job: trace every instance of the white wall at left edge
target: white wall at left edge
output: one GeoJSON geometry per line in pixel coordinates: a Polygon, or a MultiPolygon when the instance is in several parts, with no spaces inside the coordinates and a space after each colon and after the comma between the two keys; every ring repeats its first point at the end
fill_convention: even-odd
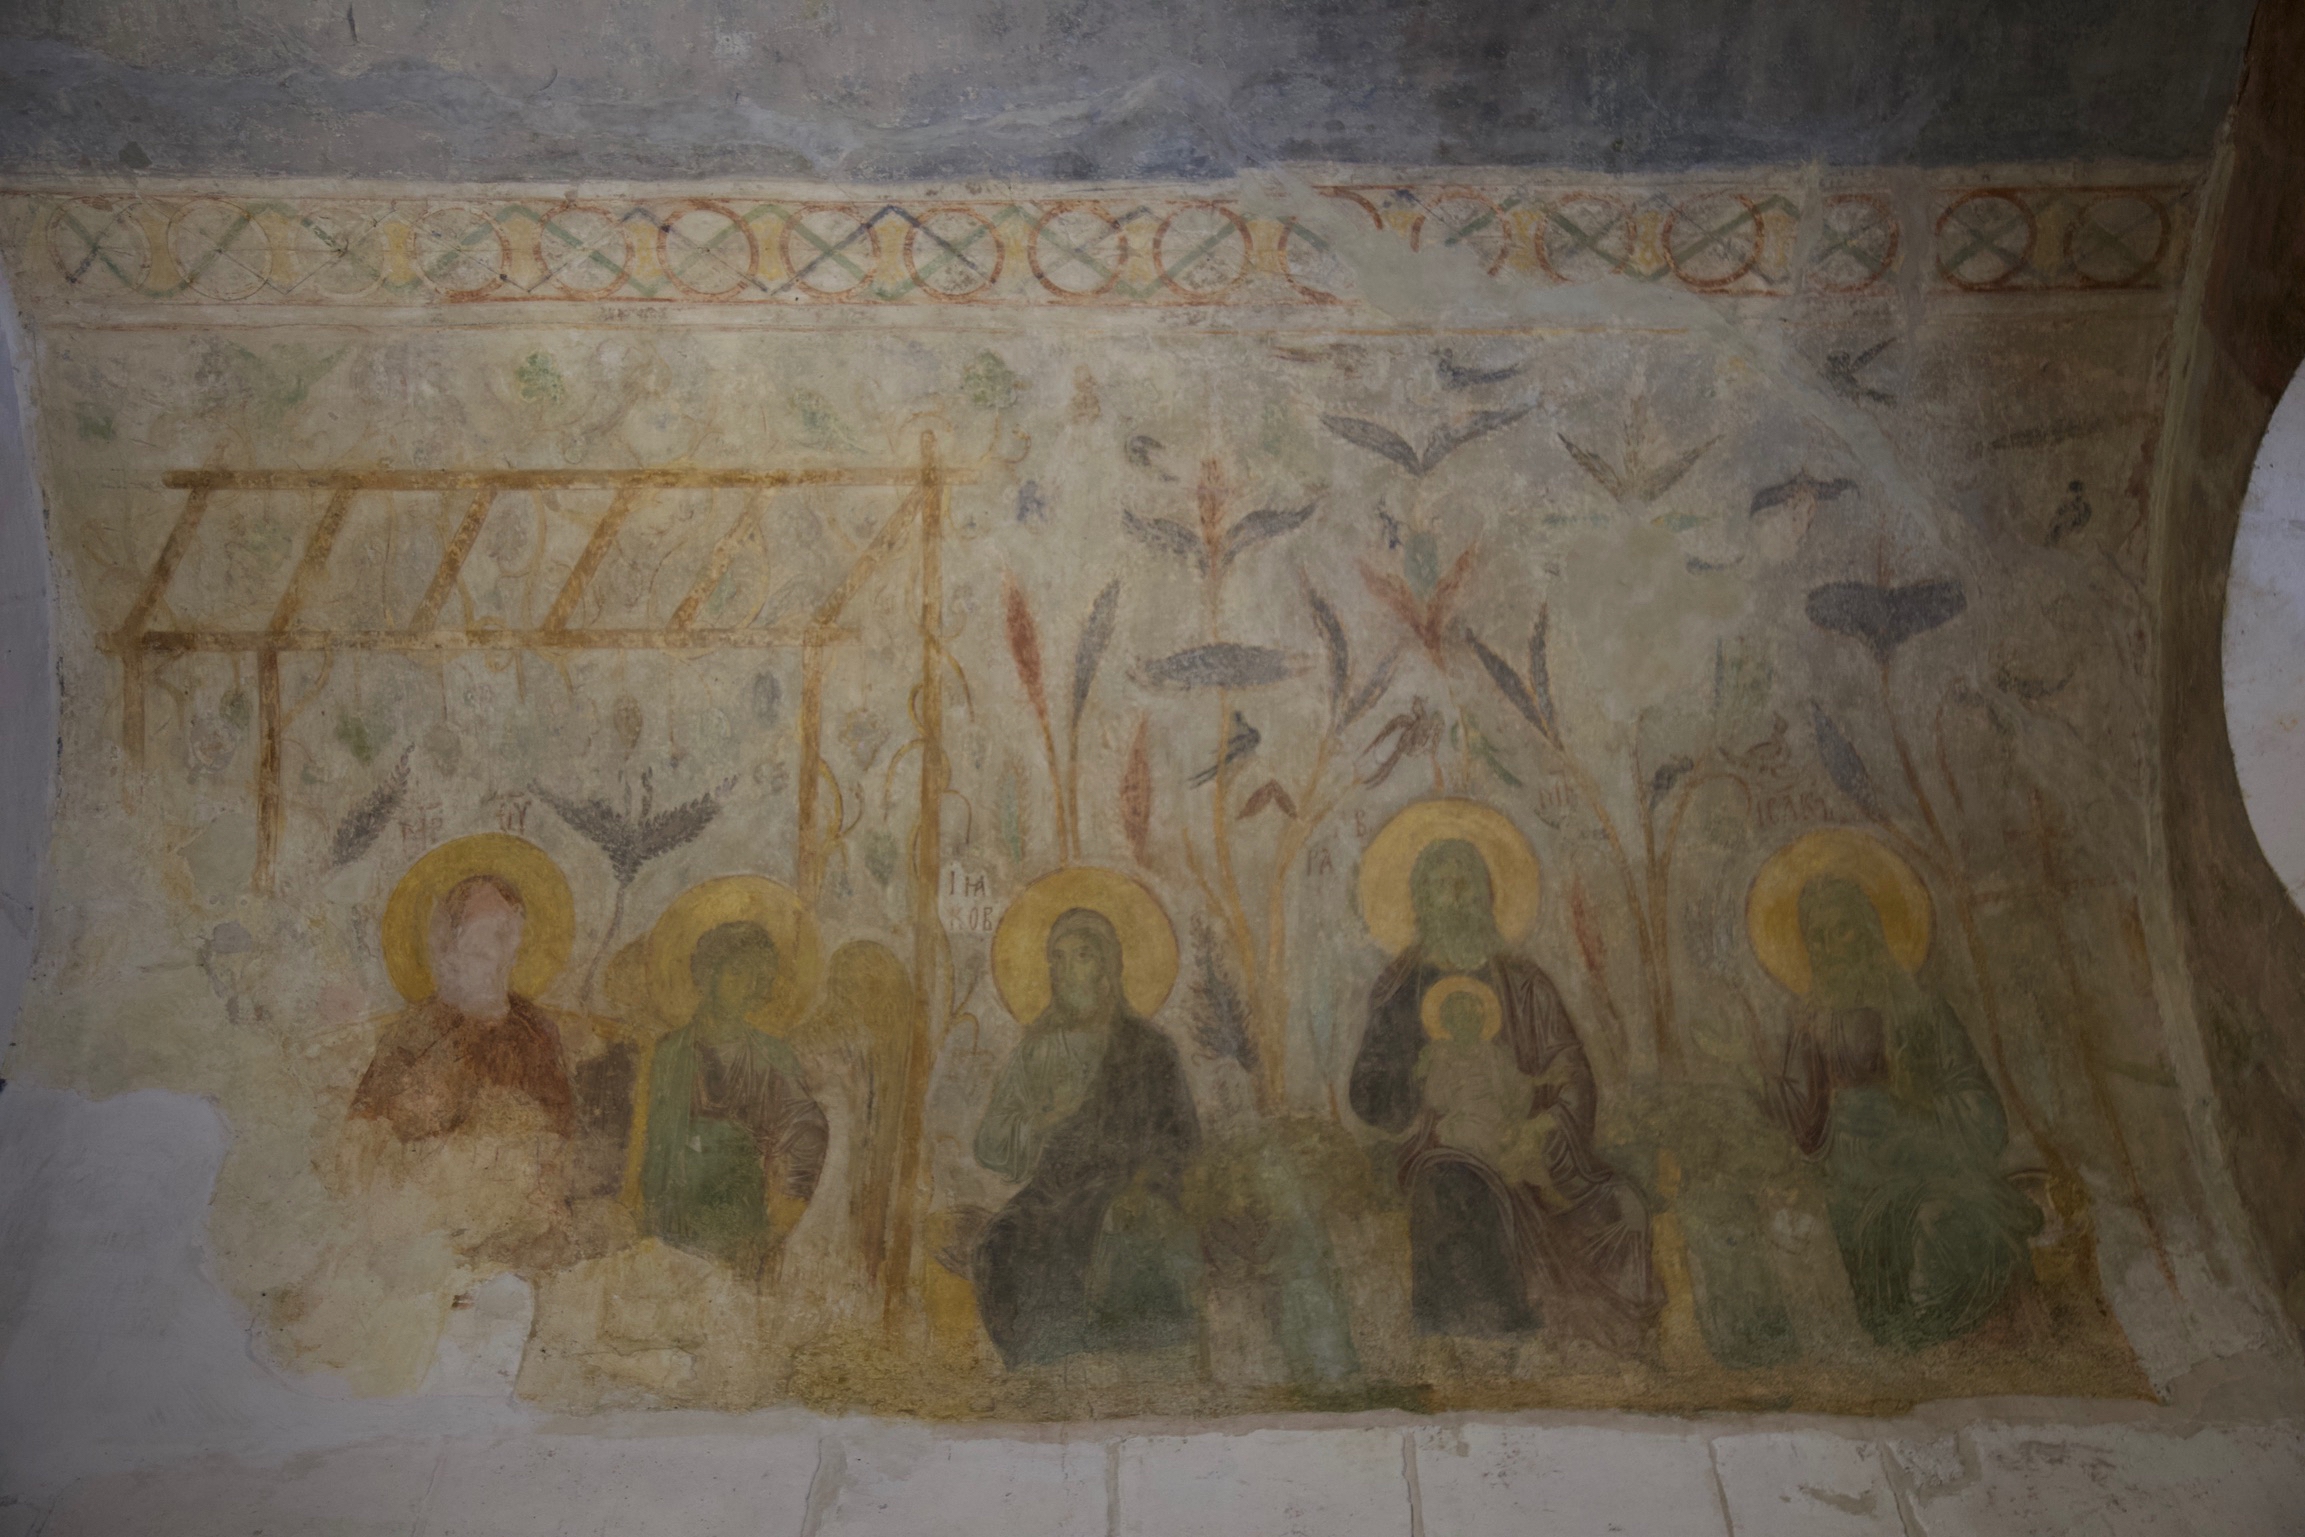
{"type": "Polygon", "coordinates": [[[0,267],[0,1054],[11,1042],[33,955],[48,834],[57,748],[57,684],[51,640],[52,602],[43,504],[34,465],[29,355],[4,267],[0,267]]]}
{"type": "Polygon", "coordinates": [[[2230,569],[2223,641],[2225,703],[2232,752],[2247,811],[2260,845],[2294,901],[2305,908],[2305,370],[2285,390],[2261,441],[2242,508],[2230,569]]]}

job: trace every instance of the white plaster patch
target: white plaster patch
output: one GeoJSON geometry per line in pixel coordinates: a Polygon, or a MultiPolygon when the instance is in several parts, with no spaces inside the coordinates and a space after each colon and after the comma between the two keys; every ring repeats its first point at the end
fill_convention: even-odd
{"type": "Polygon", "coordinates": [[[2207,1429],[2183,1436],[2124,1426],[2048,1428],[1986,1424],[1967,1432],[1975,1475],[1950,1486],[1920,1486],[1912,1501],[1922,1537],[2022,1537],[2049,1532],[2089,1533],[2089,1537],[2290,1537],[2305,1527],[2305,1449],[2294,1427],[2260,1426],[2207,1429]]]}
{"type": "Polygon", "coordinates": [[[39,1532],[42,1537],[128,1537],[141,1532],[173,1537],[240,1537],[249,1533],[327,1534],[331,1537],[407,1537],[420,1529],[429,1484],[441,1458],[441,1444],[427,1441],[385,1441],[292,1459],[276,1467],[217,1458],[95,1480],[69,1493],[39,1532]]]}
{"type": "Polygon", "coordinates": [[[2262,442],[2240,516],[2229,580],[2223,649],[2225,701],[2233,756],[2250,818],[2262,848],[2296,901],[2305,885],[2305,664],[2305,495],[2305,393],[2292,384],[2277,407],[2262,442]]]}
{"type": "Polygon", "coordinates": [[[277,1459],[381,1435],[430,1436],[533,1423],[534,1415],[510,1405],[453,1397],[358,1403],[328,1396],[323,1382],[292,1389],[251,1355],[246,1317],[217,1289],[207,1270],[205,1232],[209,1197],[225,1148],[226,1128],[211,1106],[192,1096],[146,1091],[97,1102],[16,1082],[0,1095],[0,1317],[9,1331],[0,1343],[0,1491],[41,1509],[81,1478],[208,1454],[277,1459]]]}
{"type": "Polygon", "coordinates": [[[753,1537],[757,1533],[801,1531],[819,1453],[814,1436],[722,1433],[639,1438],[606,1436],[510,1436],[449,1447],[427,1500],[422,1537],[620,1537],[667,1529],[668,1520],[686,1537],[753,1537]]]}
{"type": "Polygon", "coordinates": [[[1873,1444],[1818,1432],[1785,1432],[1716,1438],[1713,1453],[1734,1532],[1780,1537],[1900,1537],[1904,1530],[1879,1449],[1873,1444]]]}
{"type": "Polygon", "coordinates": [[[1240,1434],[1133,1438],[1121,1444],[1116,1537],[1404,1537],[1412,1525],[1400,1432],[1392,1430],[1313,1432],[1261,1430],[1240,1434]]]}
{"type": "Polygon", "coordinates": [[[1103,1537],[1108,1523],[1107,1446],[1099,1442],[1044,1443],[935,1438],[923,1427],[847,1425],[827,1439],[827,1457],[837,1443],[841,1459],[837,1490],[826,1501],[815,1533],[824,1537],[973,1537],[977,1534],[1045,1534],[1049,1537],[1103,1537]]]}
{"type": "Polygon", "coordinates": [[[519,1277],[506,1272],[493,1277],[454,1300],[424,1387],[427,1392],[511,1398],[535,1313],[534,1289],[519,1277]]]}
{"type": "Polygon", "coordinates": [[[1726,1527],[1715,1490],[1705,1441],[1695,1434],[1660,1434],[1613,1428],[1469,1425],[1415,1432],[1423,1530],[1432,1537],[1607,1537],[1618,1533],[1649,1537],[1725,1537],[1726,1527]]]}

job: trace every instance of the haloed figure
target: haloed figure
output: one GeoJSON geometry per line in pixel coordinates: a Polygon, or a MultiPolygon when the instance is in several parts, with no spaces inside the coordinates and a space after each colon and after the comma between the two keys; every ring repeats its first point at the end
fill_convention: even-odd
{"type": "Polygon", "coordinates": [[[386,1028],[349,1108],[351,1118],[383,1121],[403,1143],[421,1143],[505,1118],[537,1116],[548,1131],[565,1138],[573,1127],[573,1104],[559,1030],[548,1012],[510,989],[522,945],[527,910],[518,887],[500,875],[475,874],[453,885],[435,904],[424,933],[433,995],[400,1014],[386,1028]]]}
{"type": "Polygon", "coordinates": [[[1408,877],[1416,937],[1372,986],[1369,1022],[1349,1085],[1355,1114],[1378,1129],[1403,1134],[1399,1176],[1409,1195],[1413,1317],[1421,1333],[1493,1337],[1557,1324],[1619,1349],[1635,1346],[1663,1300],[1651,1271],[1647,1212],[1636,1190],[1594,1152],[1596,1085],[1581,1042],[1553,983],[1539,965],[1510,951],[1498,928],[1489,865],[1472,842],[1440,837],[1420,851],[1408,877]],[[1499,1015],[1495,1062],[1481,1039],[1481,1004],[1492,996],[1499,1015]],[[1438,987],[1466,992],[1440,1001],[1431,1032],[1423,1020],[1426,995],[1438,987]]]}
{"type": "Polygon", "coordinates": [[[773,938],[756,922],[719,924],[698,938],[689,965],[699,998],[691,1022],[660,1040],[651,1059],[642,1195],[648,1228],[667,1243],[725,1261],[743,1273],[754,1274],[799,1216],[821,1175],[830,1136],[825,1114],[805,1088],[799,1063],[788,1044],[749,1023],[774,988],[780,958],[773,938]]]}
{"type": "Polygon", "coordinates": [[[1922,988],[1890,949],[1879,910],[1861,885],[1839,875],[1819,875],[1800,888],[1797,921],[1814,980],[1780,1065],[1765,1070],[1772,1107],[1805,1154],[1822,1161],[1830,1216],[1860,1318],[1878,1341],[1912,1349],[1954,1338],[1980,1323],[2027,1265],[2027,1245],[2043,1222],[2038,1209],[2000,1171],[2007,1129],[2002,1104],[1958,1018],[1944,1001],[1922,988]]]}
{"type": "Polygon", "coordinates": [[[1191,1244],[1175,1205],[1185,1165],[1198,1144],[1198,1121],[1177,1053],[1167,1038],[1128,1010],[1122,993],[1122,946],[1113,924],[1099,911],[1076,907],[1061,914],[1050,928],[1046,950],[1051,999],[1004,1067],[974,1145],[981,1165],[1023,1185],[987,1226],[977,1252],[974,1278],[985,1329],[1010,1366],[1049,1361],[1081,1350],[1154,1348],[1189,1340],[1195,1322],[1185,1278],[1191,1244]]]}

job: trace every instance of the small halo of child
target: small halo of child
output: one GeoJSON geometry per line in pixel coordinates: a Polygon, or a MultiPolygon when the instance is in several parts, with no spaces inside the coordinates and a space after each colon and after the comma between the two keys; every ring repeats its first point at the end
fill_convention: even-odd
{"type": "Polygon", "coordinates": [[[1445,978],[1427,990],[1419,1007],[1426,1043],[1420,1051],[1415,1071],[1426,1108],[1434,1117],[1433,1133],[1442,1144],[1481,1159],[1509,1180],[1536,1187],[1551,1206],[1562,1202],[1546,1155],[1552,1117],[1534,1112],[1541,1079],[1521,1071],[1510,1045],[1501,1039],[1502,1009],[1494,990],[1476,978],[1460,975],[1445,978]]]}

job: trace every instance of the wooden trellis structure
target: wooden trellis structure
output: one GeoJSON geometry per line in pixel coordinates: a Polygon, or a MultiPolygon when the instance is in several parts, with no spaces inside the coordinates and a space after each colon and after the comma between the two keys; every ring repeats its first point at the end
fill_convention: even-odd
{"type": "MultiPolygon", "coordinates": [[[[197,652],[253,656],[257,676],[259,884],[268,884],[282,829],[280,657],[355,651],[414,656],[467,652],[715,651],[798,647],[803,656],[802,761],[819,763],[823,671],[828,648],[854,634],[840,624],[848,603],[918,525],[925,564],[935,570],[945,488],[972,479],[970,472],[939,466],[933,435],[923,433],[920,461],[915,465],[753,470],[663,469],[613,470],[184,470],[167,473],[164,484],[186,492],[182,510],[129,613],[104,643],[123,668],[122,735],[132,762],[143,762],[148,668],[154,660],[197,652]],[[665,623],[651,627],[579,627],[571,623],[588,589],[642,500],[653,490],[770,490],[796,487],[900,488],[908,492],[834,589],[805,620],[769,626],[699,627],[697,617],[732,565],[753,519],[753,508],[740,509],[722,532],[692,584],[665,623]],[[278,492],[328,493],[268,622],[262,629],[152,628],[152,618],[221,495],[278,492]],[[307,616],[308,601],[327,569],[334,545],[360,495],[398,492],[469,493],[469,500],[417,606],[404,622],[388,628],[340,628],[307,616]],[[442,625],[440,617],[500,497],[509,492],[607,490],[612,496],[542,620],[526,628],[442,625]]],[[[799,885],[812,894],[823,867],[824,841],[817,823],[817,771],[798,778],[799,885]]]]}
{"type": "Polygon", "coordinates": [[[257,886],[269,886],[283,831],[281,657],[349,651],[415,656],[457,653],[800,650],[802,679],[794,886],[813,903],[830,847],[819,812],[824,682],[829,649],[856,633],[842,626],[845,611],[871,577],[917,540],[920,672],[912,709],[921,750],[918,811],[912,846],[912,974],[918,1006],[908,1042],[897,1169],[882,1277],[888,1322],[900,1323],[911,1290],[925,1092],[936,1039],[950,1006],[949,958],[937,908],[943,804],[951,776],[943,744],[942,551],[950,487],[974,480],[973,471],[941,465],[934,434],[923,431],[914,464],[790,469],[344,470],[200,469],[169,472],[163,483],[186,494],[182,510],[129,613],[104,644],[122,663],[122,741],[133,762],[143,762],[148,668],[156,660],[201,652],[253,656],[257,678],[257,886]],[[573,621],[589,587],[639,506],[651,492],[729,489],[763,492],[799,487],[886,488],[905,493],[834,588],[801,621],[765,626],[699,626],[696,620],[730,568],[757,513],[748,500],[720,534],[685,595],[660,627],[580,628],[573,621]],[[217,499],[227,495],[277,492],[328,493],[268,622],[261,629],[152,628],[152,620],[217,499]],[[443,625],[440,617],[500,497],[509,492],[607,490],[611,497],[541,621],[525,628],[443,625]],[[416,607],[402,623],[384,628],[339,628],[305,612],[358,497],[395,492],[469,493],[469,499],[416,607]]]}

